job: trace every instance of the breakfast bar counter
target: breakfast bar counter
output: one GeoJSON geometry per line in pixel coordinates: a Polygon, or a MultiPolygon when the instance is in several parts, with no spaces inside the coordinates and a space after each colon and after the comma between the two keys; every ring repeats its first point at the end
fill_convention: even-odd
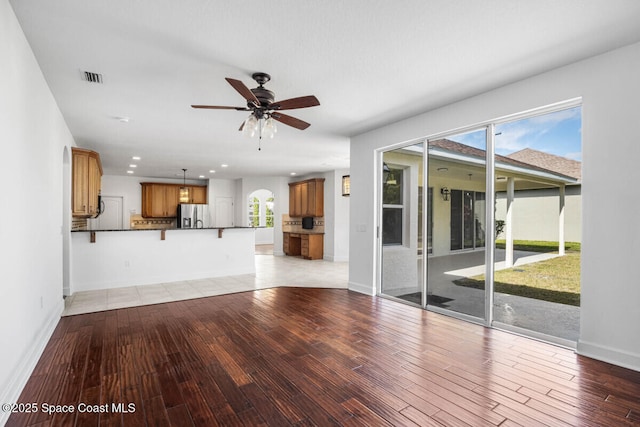
{"type": "Polygon", "coordinates": [[[248,227],[220,227],[201,229],[99,230],[86,230],[72,231],[70,250],[71,254],[70,289],[71,293],[82,291],[113,288],[236,275],[255,274],[255,229],[248,227]]]}

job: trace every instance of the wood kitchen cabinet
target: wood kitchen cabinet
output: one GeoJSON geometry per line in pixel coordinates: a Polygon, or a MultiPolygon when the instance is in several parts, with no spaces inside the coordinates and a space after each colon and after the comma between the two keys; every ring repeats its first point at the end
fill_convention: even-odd
{"type": "Polygon", "coordinates": [[[100,207],[99,202],[101,183],[102,169],[99,154],[93,151],[79,148],[72,147],[72,217],[88,218],[95,217],[98,213],[100,207]]]}
{"type": "Polygon", "coordinates": [[[324,216],[324,178],[316,178],[298,182],[289,183],[289,217],[320,217],[324,216]]]}
{"type": "Polygon", "coordinates": [[[179,187],[173,185],[169,185],[158,183],[141,183],[142,187],[142,216],[149,218],[171,218],[177,216],[178,194],[179,187]]]}
{"type": "Polygon", "coordinates": [[[285,255],[294,256],[301,256],[307,260],[323,259],[323,234],[317,233],[297,233],[283,232],[283,250],[285,255]]]}
{"type": "Polygon", "coordinates": [[[207,204],[207,186],[189,186],[190,203],[199,204],[207,204]]]}
{"type": "MultiPolygon", "coordinates": [[[[177,209],[179,202],[179,188],[184,185],[178,184],[142,182],[142,216],[146,218],[173,218],[177,216],[177,209]]],[[[194,203],[205,204],[207,199],[207,186],[188,185],[189,189],[190,199],[189,203],[194,203]]]]}
{"type": "Polygon", "coordinates": [[[323,259],[323,234],[301,234],[301,256],[306,259],[312,260],[319,259],[323,259]]]}

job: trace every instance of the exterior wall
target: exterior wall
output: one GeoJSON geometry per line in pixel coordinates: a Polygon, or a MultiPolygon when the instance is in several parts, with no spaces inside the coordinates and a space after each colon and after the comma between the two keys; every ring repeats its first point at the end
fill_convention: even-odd
{"type": "MultiPolygon", "coordinates": [[[[531,240],[558,241],[558,234],[559,224],[558,220],[559,206],[558,189],[545,189],[541,190],[524,190],[515,192],[513,235],[515,240],[531,240]]],[[[567,186],[565,197],[565,242],[582,242],[581,214],[581,186],[567,186]]],[[[496,220],[504,220],[506,215],[506,193],[498,192],[496,200],[496,220]]],[[[498,237],[504,238],[504,235],[498,237]]]]}
{"type": "Polygon", "coordinates": [[[635,266],[640,248],[640,228],[627,226],[624,233],[612,233],[603,224],[636,224],[636,209],[634,199],[623,186],[610,186],[611,182],[640,182],[640,169],[636,167],[640,157],[640,122],[636,118],[640,94],[640,42],[526,79],[354,137],[351,142],[351,216],[349,289],[375,295],[377,279],[377,240],[376,236],[378,196],[374,184],[379,177],[376,167],[377,150],[396,144],[446,132],[575,98],[582,98],[583,134],[582,245],[581,328],[578,349],[580,353],[640,371],[640,311],[637,306],[640,296],[635,266]],[[611,206],[610,200],[616,200],[615,209],[611,206]],[[622,252],[611,248],[626,248],[622,252]],[[605,141],[617,141],[611,145],[605,141]]]}
{"type": "Polygon", "coordinates": [[[434,223],[433,228],[433,256],[439,256],[451,254],[451,201],[444,201],[440,193],[441,188],[446,187],[452,190],[467,190],[479,192],[486,192],[484,182],[449,179],[437,176],[434,176],[430,178],[430,184],[433,188],[433,197],[434,201],[433,206],[434,223]]]}

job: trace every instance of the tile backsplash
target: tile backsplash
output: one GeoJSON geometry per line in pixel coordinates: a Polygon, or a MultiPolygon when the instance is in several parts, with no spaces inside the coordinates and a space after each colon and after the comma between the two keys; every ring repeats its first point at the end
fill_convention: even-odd
{"type": "Polygon", "coordinates": [[[283,232],[293,232],[310,233],[308,232],[317,233],[324,233],[324,217],[314,217],[313,220],[314,227],[310,230],[302,229],[302,218],[298,217],[291,217],[287,214],[282,214],[282,226],[283,232]]]}
{"type": "Polygon", "coordinates": [[[138,214],[132,214],[130,217],[130,225],[131,229],[171,229],[176,228],[176,222],[175,218],[145,218],[138,214]]]}

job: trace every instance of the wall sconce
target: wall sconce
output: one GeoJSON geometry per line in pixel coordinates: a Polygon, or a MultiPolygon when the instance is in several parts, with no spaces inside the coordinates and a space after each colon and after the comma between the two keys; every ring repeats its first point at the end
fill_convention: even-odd
{"type": "Polygon", "coordinates": [[[445,201],[449,201],[450,197],[450,191],[447,187],[443,187],[440,191],[443,199],[445,201]]]}
{"type": "Polygon", "coordinates": [[[350,196],[350,175],[346,175],[342,177],[342,196],[350,196]]]}

